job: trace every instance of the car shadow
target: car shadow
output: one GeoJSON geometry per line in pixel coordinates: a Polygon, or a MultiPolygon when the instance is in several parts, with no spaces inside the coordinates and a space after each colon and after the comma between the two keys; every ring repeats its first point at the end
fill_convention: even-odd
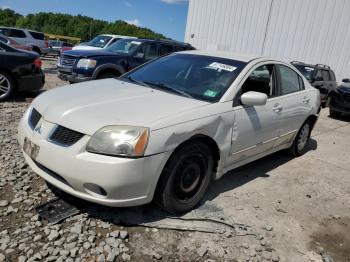
{"type": "MultiPolygon", "coordinates": [[[[80,213],[84,213],[91,217],[99,219],[103,221],[122,226],[136,226],[145,225],[166,219],[170,216],[173,218],[182,218],[188,214],[176,215],[172,215],[161,210],[156,204],[152,203],[142,206],[137,207],[117,208],[103,206],[86,201],[67,194],[51,185],[48,185],[49,187],[55,195],[76,208],[79,209],[80,213]]],[[[203,214],[203,207],[206,203],[210,202],[222,193],[229,191],[244,185],[257,178],[262,177],[269,177],[268,173],[272,170],[290,161],[293,157],[282,151],[281,151],[241,167],[229,172],[220,179],[214,182],[213,183],[199,206],[196,210],[202,209],[200,213],[203,214]]],[[[317,149],[317,141],[311,138],[306,152],[317,149]]],[[[209,208],[208,213],[213,212],[209,208]]]]}

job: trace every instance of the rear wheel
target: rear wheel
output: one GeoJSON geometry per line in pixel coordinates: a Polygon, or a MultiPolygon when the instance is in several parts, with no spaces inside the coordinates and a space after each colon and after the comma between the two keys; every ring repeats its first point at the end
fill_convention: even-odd
{"type": "Polygon", "coordinates": [[[35,46],[33,47],[33,51],[37,53],[39,55],[41,55],[41,51],[40,48],[39,48],[35,46]]]}
{"type": "Polygon", "coordinates": [[[0,101],[2,101],[8,98],[13,94],[14,90],[14,83],[10,75],[6,73],[0,72],[0,101]]]}
{"type": "Polygon", "coordinates": [[[303,125],[299,131],[293,142],[292,147],[291,145],[290,151],[293,156],[300,156],[304,154],[306,152],[307,146],[308,143],[310,138],[312,125],[310,120],[307,120],[303,125]]]}
{"type": "Polygon", "coordinates": [[[163,171],[157,187],[156,198],[156,202],[166,211],[173,213],[182,213],[191,210],[200,202],[208,188],[209,184],[213,177],[213,172],[214,162],[212,154],[208,146],[201,142],[196,141],[185,145],[176,151],[173,154],[168,161],[163,171]]]}

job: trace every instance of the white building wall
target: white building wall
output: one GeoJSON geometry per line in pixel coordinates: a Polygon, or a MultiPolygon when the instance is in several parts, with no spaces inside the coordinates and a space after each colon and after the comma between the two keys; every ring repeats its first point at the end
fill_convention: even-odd
{"type": "Polygon", "coordinates": [[[190,0],[185,37],[185,41],[190,43],[198,49],[211,49],[258,55],[274,57],[286,61],[296,60],[312,64],[321,63],[330,65],[336,74],[339,83],[343,77],[350,77],[350,0],[190,0]]]}

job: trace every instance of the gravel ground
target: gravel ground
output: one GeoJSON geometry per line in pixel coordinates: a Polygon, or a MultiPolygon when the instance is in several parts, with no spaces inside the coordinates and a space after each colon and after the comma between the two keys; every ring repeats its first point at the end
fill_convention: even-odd
{"type": "MultiPolygon", "coordinates": [[[[56,225],[49,225],[36,214],[35,207],[56,197],[45,183],[26,165],[16,140],[17,124],[35,94],[26,94],[4,103],[0,103],[0,261],[158,261],[323,261],[350,261],[350,199],[349,184],[350,180],[349,145],[350,126],[348,119],[336,120],[328,118],[327,112],[323,111],[314,133],[309,152],[303,157],[292,159],[282,153],[275,154],[234,171],[213,184],[207,196],[208,200],[223,208],[224,212],[237,222],[249,225],[256,233],[252,235],[238,235],[227,232],[219,234],[138,227],[125,227],[112,215],[121,210],[94,206],[93,213],[84,202],[77,206],[82,212],[56,225]]],[[[43,60],[46,74],[46,90],[65,84],[56,77],[54,60],[43,60]]]]}

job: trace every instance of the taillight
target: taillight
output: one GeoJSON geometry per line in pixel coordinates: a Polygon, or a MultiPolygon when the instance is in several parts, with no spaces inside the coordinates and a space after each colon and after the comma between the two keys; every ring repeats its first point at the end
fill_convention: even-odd
{"type": "Polygon", "coordinates": [[[49,46],[48,42],[49,41],[45,40],[45,48],[48,48],[49,46]]]}
{"type": "Polygon", "coordinates": [[[36,68],[41,68],[42,64],[42,60],[41,62],[40,58],[37,58],[34,62],[35,69],[36,68]]]}

